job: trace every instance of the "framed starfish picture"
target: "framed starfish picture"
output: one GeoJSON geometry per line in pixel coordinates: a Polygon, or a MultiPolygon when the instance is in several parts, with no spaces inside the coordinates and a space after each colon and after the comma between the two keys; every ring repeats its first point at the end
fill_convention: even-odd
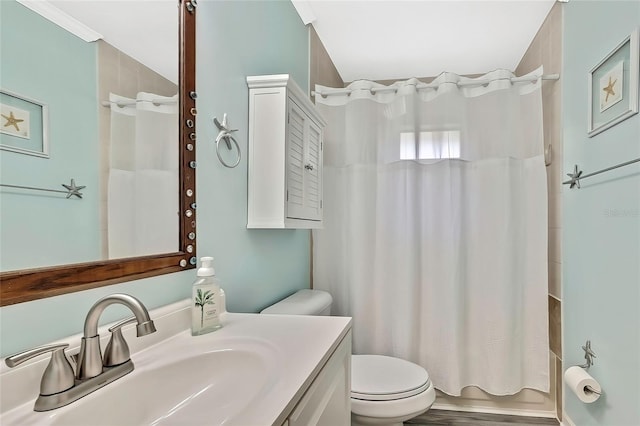
{"type": "Polygon", "coordinates": [[[46,104],[5,90],[0,88],[0,149],[17,153],[49,158],[48,121],[48,108],[46,104]]]}
{"type": "Polygon", "coordinates": [[[638,112],[639,51],[639,32],[637,28],[589,72],[588,79],[589,103],[587,136],[592,137],[632,116],[638,112]]]}

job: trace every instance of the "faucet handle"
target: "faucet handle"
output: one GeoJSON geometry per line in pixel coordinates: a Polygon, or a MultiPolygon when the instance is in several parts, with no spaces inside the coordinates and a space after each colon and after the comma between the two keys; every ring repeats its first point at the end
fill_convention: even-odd
{"type": "Polygon", "coordinates": [[[39,347],[15,354],[6,358],[5,362],[8,367],[14,367],[32,358],[48,352],[53,352],[50,361],[44,372],[41,380],[40,391],[40,395],[50,395],[68,390],[75,385],[73,369],[66,356],[64,350],[70,345],[66,344],[53,344],[39,347]]]}
{"type": "Polygon", "coordinates": [[[137,321],[135,316],[123,320],[117,323],[107,330],[112,333],[111,338],[106,347],[103,359],[103,365],[106,367],[110,367],[122,364],[130,359],[130,354],[128,346],[122,334],[121,328],[126,325],[134,323],[137,321]]]}

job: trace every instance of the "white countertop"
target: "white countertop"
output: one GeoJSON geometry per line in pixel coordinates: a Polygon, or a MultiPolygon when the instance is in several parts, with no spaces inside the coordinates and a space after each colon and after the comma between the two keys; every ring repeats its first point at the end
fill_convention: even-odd
{"type": "MultiPolygon", "coordinates": [[[[143,338],[135,338],[132,326],[125,329],[124,334],[130,345],[135,371],[65,407],[47,412],[39,413],[33,411],[33,404],[38,393],[40,377],[48,361],[48,357],[42,357],[37,361],[12,369],[0,368],[0,423],[4,426],[34,424],[41,425],[54,424],[70,410],[78,410],[82,404],[89,406],[100,404],[107,389],[112,389],[107,409],[116,410],[119,404],[113,401],[113,389],[121,385],[128,390],[136,376],[158,367],[158,363],[177,360],[211,350],[222,350],[235,342],[254,342],[270,353],[269,371],[253,379],[238,372],[239,385],[245,386],[250,403],[243,407],[227,404],[228,412],[217,410],[206,417],[211,424],[240,425],[281,425],[351,327],[351,319],[346,317],[322,317],[289,315],[225,314],[223,321],[224,327],[214,332],[200,336],[191,336],[188,326],[190,318],[189,301],[184,301],[150,312],[159,332],[143,338]]],[[[169,416],[158,419],[136,418],[133,423],[162,424],[181,424],[179,409],[169,416]]],[[[71,344],[70,353],[77,351],[80,336],[73,336],[67,339],[71,344]]],[[[185,407],[190,410],[201,408],[206,411],[207,401],[203,397],[199,403],[185,407]]],[[[162,392],[171,392],[172,383],[168,380],[162,392]]],[[[101,328],[101,335],[105,341],[109,333],[104,331],[106,326],[101,328]]],[[[220,364],[221,373],[234,375],[233,371],[221,370],[226,367],[220,364]]],[[[136,395],[123,395],[123,398],[136,398],[136,395]]]]}

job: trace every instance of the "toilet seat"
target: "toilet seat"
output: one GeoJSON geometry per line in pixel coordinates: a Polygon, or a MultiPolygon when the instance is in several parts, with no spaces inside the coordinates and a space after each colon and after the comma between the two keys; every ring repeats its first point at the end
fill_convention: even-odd
{"type": "Polygon", "coordinates": [[[388,401],[409,398],[426,391],[431,385],[427,371],[419,365],[397,358],[379,355],[352,355],[352,383],[351,398],[366,401],[388,401]]]}

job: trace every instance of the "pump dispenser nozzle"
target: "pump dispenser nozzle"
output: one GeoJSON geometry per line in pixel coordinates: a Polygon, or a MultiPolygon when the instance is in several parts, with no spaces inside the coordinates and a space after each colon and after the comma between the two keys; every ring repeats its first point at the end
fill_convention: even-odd
{"type": "Polygon", "coordinates": [[[197,276],[215,276],[215,270],[213,266],[213,262],[214,258],[212,257],[203,257],[199,260],[201,260],[201,266],[197,271],[197,276]]]}

